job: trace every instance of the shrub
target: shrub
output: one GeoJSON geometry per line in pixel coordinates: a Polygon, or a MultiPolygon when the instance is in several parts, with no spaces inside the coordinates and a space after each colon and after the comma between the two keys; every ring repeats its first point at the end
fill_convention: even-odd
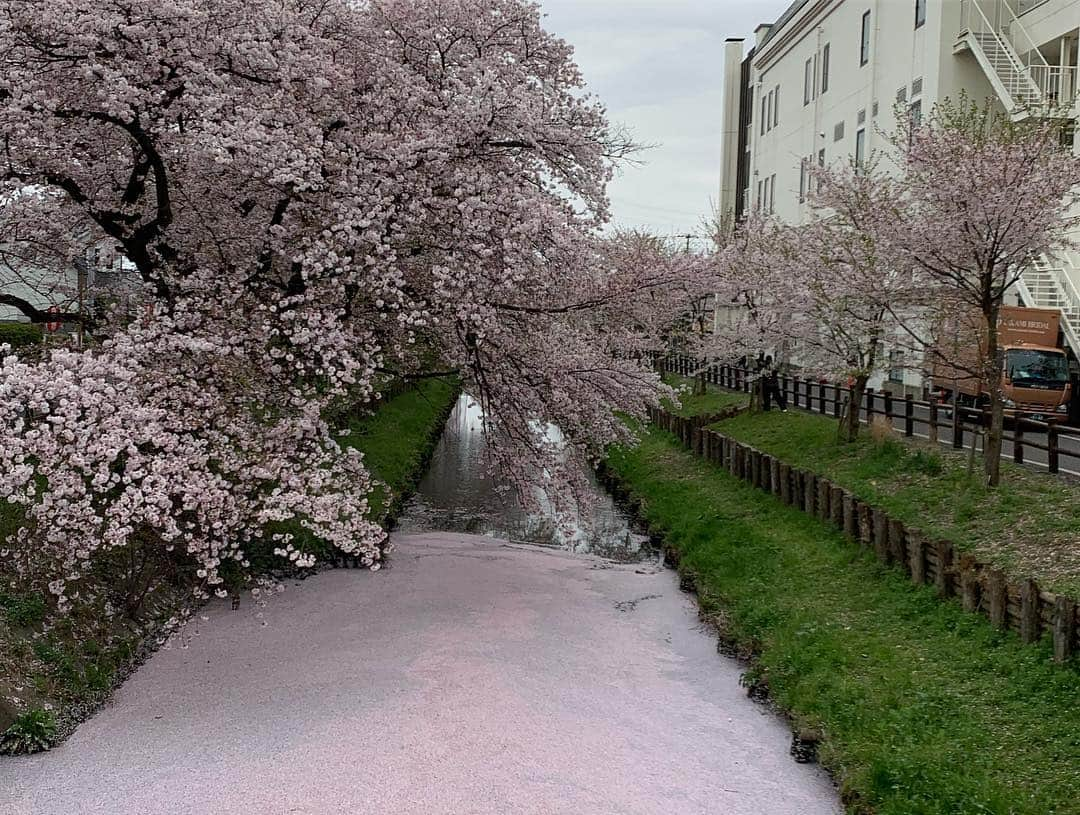
{"type": "Polygon", "coordinates": [[[49,749],[56,735],[57,725],[55,716],[52,712],[40,709],[33,709],[19,716],[15,721],[0,737],[0,754],[16,755],[15,754],[36,752],[49,749]]]}
{"type": "Polygon", "coordinates": [[[0,591],[0,606],[9,622],[14,626],[29,627],[40,624],[44,619],[46,609],[44,599],[38,594],[7,594],[0,591]]]}
{"type": "Polygon", "coordinates": [[[25,347],[40,344],[42,340],[43,334],[41,327],[35,324],[18,322],[0,322],[0,345],[7,344],[15,348],[25,347]]]}

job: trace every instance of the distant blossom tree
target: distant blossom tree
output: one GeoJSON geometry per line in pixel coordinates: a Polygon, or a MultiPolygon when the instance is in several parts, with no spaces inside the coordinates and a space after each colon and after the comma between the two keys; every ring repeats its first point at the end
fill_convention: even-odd
{"type": "MultiPolygon", "coordinates": [[[[546,472],[555,497],[568,502],[585,487],[582,475],[566,462],[632,436],[617,414],[640,416],[659,396],[657,378],[640,356],[648,323],[606,327],[605,320],[658,281],[640,268],[605,264],[596,234],[608,215],[605,188],[612,166],[632,148],[587,94],[568,45],[542,30],[539,8],[524,0],[55,0],[6,0],[0,7],[1,238],[24,259],[58,262],[80,244],[57,234],[112,241],[133,266],[143,284],[146,310],[94,329],[98,341],[84,353],[58,351],[37,362],[4,351],[0,365],[0,497],[24,505],[28,521],[8,553],[62,602],[77,593],[79,578],[98,553],[146,544],[170,551],[196,577],[199,592],[221,591],[224,568],[245,570],[250,545],[277,522],[293,519],[374,568],[380,563],[384,534],[367,516],[368,475],[361,454],[341,450],[326,416],[342,400],[374,401],[384,380],[453,372],[480,401],[507,480],[520,486],[546,472]],[[559,425],[564,441],[555,445],[543,431],[547,422],[559,425]]],[[[312,560],[286,533],[275,533],[278,552],[301,565],[312,560]]]]}
{"type": "Polygon", "coordinates": [[[998,485],[1003,432],[1002,355],[997,336],[998,318],[1006,294],[1015,284],[1034,254],[1056,252],[1071,245],[1068,235],[1080,225],[1074,213],[1080,181],[1080,160],[1060,145],[1060,124],[1047,120],[1013,123],[986,108],[962,102],[941,105],[923,123],[900,131],[892,138],[904,170],[903,191],[905,219],[896,223],[899,251],[912,261],[927,291],[925,320],[905,324],[931,357],[942,352],[932,330],[951,317],[971,315],[981,322],[981,370],[974,372],[988,394],[990,419],[984,451],[984,469],[988,485],[998,485]]]}
{"type": "Polygon", "coordinates": [[[849,442],[856,440],[859,427],[859,410],[869,380],[887,364],[885,349],[898,314],[911,318],[913,288],[911,276],[895,240],[895,225],[902,217],[903,200],[899,183],[871,161],[863,165],[847,164],[810,170],[809,199],[817,217],[808,224],[791,229],[787,270],[792,296],[792,317],[783,324],[799,350],[800,366],[830,379],[850,382],[851,390],[839,428],[839,438],[849,442]]]}

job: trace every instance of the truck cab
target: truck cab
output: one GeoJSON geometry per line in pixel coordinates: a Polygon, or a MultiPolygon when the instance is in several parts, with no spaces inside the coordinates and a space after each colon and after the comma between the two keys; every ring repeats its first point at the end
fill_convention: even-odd
{"type": "Polygon", "coordinates": [[[1067,419],[1072,393],[1067,355],[1061,348],[1029,345],[1015,345],[1004,348],[1003,392],[1006,415],[1020,415],[1037,420],[1056,421],[1067,419]]]}

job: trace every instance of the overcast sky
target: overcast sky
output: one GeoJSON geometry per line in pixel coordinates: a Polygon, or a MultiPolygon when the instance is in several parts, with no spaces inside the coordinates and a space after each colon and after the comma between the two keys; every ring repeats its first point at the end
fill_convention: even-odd
{"type": "Polygon", "coordinates": [[[775,20],[791,0],[539,0],[547,17],[546,27],[572,44],[590,89],[608,106],[610,120],[627,125],[638,142],[657,146],[643,154],[644,166],[625,168],[610,189],[616,225],[647,227],[662,234],[699,233],[701,221],[711,210],[719,191],[723,44],[726,37],[745,36],[748,47],[756,24],[775,20]]]}

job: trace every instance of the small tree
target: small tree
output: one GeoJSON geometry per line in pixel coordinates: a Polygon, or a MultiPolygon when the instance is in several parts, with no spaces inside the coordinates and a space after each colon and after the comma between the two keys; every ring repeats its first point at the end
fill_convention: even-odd
{"type": "Polygon", "coordinates": [[[788,253],[793,263],[788,269],[791,287],[800,293],[793,298],[803,310],[784,325],[799,340],[800,364],[825,376],[851,381],[851,392],[837,434],[842,441],[851,442],[857,439],[860,407],[869,379],[883,367],[884,346],[896,315],[911,296],[910,276],[898,261],[903,257],[895,251],[890,231],[900,216],[902,202],[894,179],[879,171],[875,161],[862,166],[853,164],[831,168],[816,168],[810,172],[810,201],[820,217],[817,221],[792,231],[796,246],[788,253]]]}
{"type": "MultiPolygon", "coordinates": [[[[984,448],[984,471],[990,487],[999,484],[1003,427],[1002,352],[998,342],[998,317],[1006,294],[1035,254],[1052,254],[1069,246],[1068,232],[1079,224],[1077,218],[1068,214],[1080,181],[1080,161],[1061,147],[1059,125],[1050,120],[1014,123],[994,113],[992,109],[962,102],[940,105],[924,123],[903,129],[891,138],[904,161],[905,219],[897,233],[904,253],[911,259],[933,299],[980,316],[985,339],[980,348],[978,377],[989,396],[990,421],[984,448]]],[[[932,356],[943,353],[934,342],[923,343],[932,356]]]]}
{"type": "MultiPolygon", "coordinates": [[[[718,315],[713,332],[701,339],[704,354],[714,357],[749,360],[770,349],[779,354],[791,336],[786,324],[793,314],[801,312],[795,299],[799,294],[791,284],[789,272],[793,265],[791,227],[756,211],[729,232],[718,228],[714,240],[718,248],[713,261],[713,288],[718,315]]],[[[756,379],[752,387],[751,409],[760,409],[762,398],[760,380],[756,379]]]]}

